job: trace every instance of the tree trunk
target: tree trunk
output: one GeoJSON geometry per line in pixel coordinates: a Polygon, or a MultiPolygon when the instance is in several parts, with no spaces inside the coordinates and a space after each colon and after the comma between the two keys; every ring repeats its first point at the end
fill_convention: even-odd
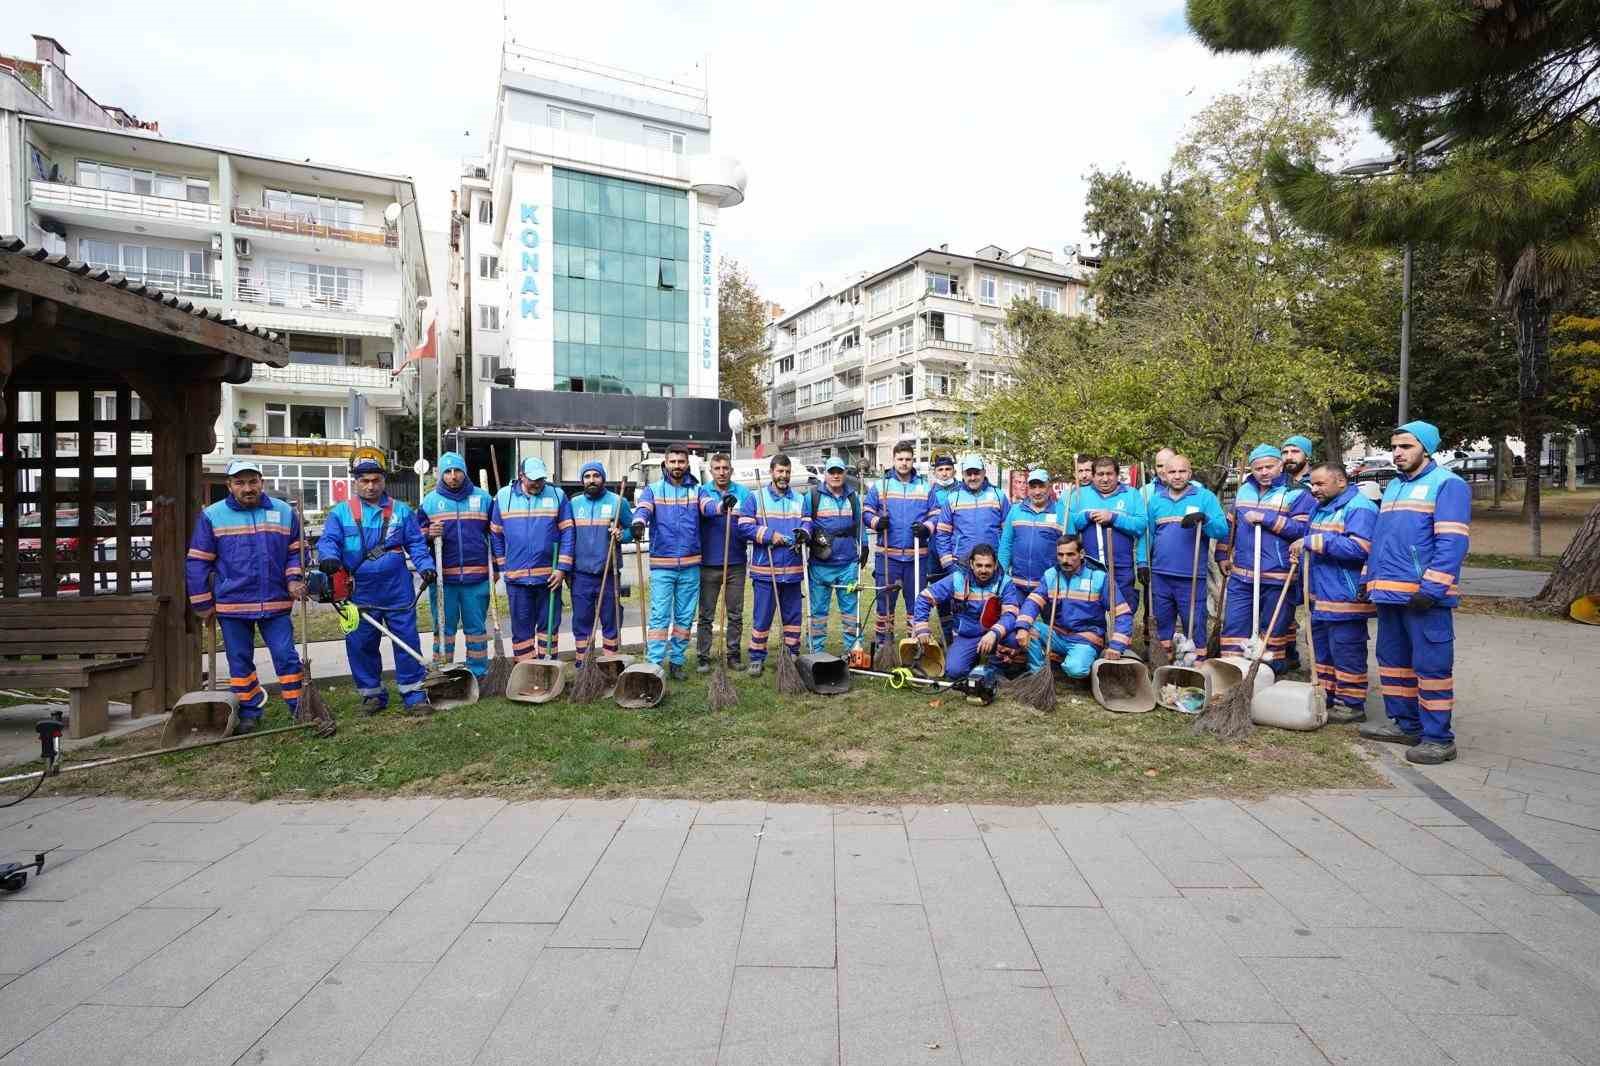
{"type": "Polygon", "coordinates": [[[1565,453],[1566,463],[1565,488],[1570,492],[1575,492],[1578,487],[1578,437],[1576,429],[1567,436],[1565,453]]]}
{"type": "MultiPolygon", "coordinates": [[[[1320,418],[1323,449],[1322,462],[1333,463],[1343,466],[1342,427],[1339,419],[1331,409],[1324,407],[1320,414],[1320,418]]],[[[1310,458],[1308,456],[1308,465],[1312,465],[1310,458]]]]}
{"type": "Polygon", "coordinates": [[[1596,506],[1587,516],[1584,523],[1576,532],[1544,587],[1532,602],[1536,608],[1564,613],[1573,600],[1585,595],[1600,594],[1600,506],[1596,506]]]}
{"type": "Polygon", "coordinates": [[[1541,299],[1532,287],[1525,287],[1518,294],[1516,319],[1519,362],[1519,421],[1525,449],[1525,489],[1522,512],[1528,520],[1531,556],[1538,557],[1542,554],[1542,526],[1540,510],[1540,472],[1545,421],[1544,402],[1547,390],[1550,306],[1548,299],[1541,299]]]}
{"type": "Polygon", "coordinates": [[[1498,510],[1501,506],[1506,480],[1506,460],[1507,448],[1504,435],[1492,439],[1493,459],[1491,473],[1493,481],[1493,507],[1498,510]]]}

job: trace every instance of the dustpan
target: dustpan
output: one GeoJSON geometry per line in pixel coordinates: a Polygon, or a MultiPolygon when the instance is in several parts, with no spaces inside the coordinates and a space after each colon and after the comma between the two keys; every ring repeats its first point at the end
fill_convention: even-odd
{"type": "Polygon", "coordinates": [[[595,661],[605,678],[606,684],[605,696],[613,694],[619,679],[624,670],[633,664],[634,660],[632,656],[620,654],[600,654],[595,661]]]}
{"type": "Polygon", "coordinates": [[[1212,681],[1201,668],[1172,665],[1168,665],[1155,668],[1152,682],[1152,686],[1157,696],[1157,705],[1165,709],[1187,713],[1176,703],[1164,698],[1163,694],[1169,692],[1168,685],[1179,691],[1186,688],[1201,689],[1208,700],[1212,693],[1212,681]]]}
{"type": "Polygon", "coordinates": [[[437,711],[447,710],[476,703],[481,698],[477,677],[469,668],[452,666],[429,673],[422,682],[422,690],[428,695],[429,701],[437,711]]]}
{"type": "Polygon", "coordinates": [[[565,688],[565,672],[563,663],[556,659],[536,659],[516,663],[512,669],[506,685],[506,698],[516,702],[537,703],[546,703],[558,697],[565,688]]]}
{"type": "Polygon", "coordinates": [[[909,668],[928,678],[943,678],[945,671],[945,655],[943,646],[934,640],[922,646],[922,652],[919,659],[917,641],[913,638],[902,638],[897,645],[898,657],[902,666],[909,668]]]}
{"type": "Polygon", "coordinates": [[[646,709],[658,705],[665,694],[665,675],[660,664],[645,662],[629,665],[619,674],[613,696],[619,706],[629,709],[646,709]]]}
{"type": "MultiPolygon", "coordinates": [[[[1199,668],[1207,679],[1210,692],[1214,695],[1221,696],[1242,683],[1250,667],[1250,660],[1235,655],[1207,659],[1199,668]]],[[[1255,689],[1257,693],[1274,684],[1276,675],[1269,669],[1257,670],[1255,689]]]]}
{"type": "Polygon", "coordinates": [[[216,651],[216,616],[213,611],[208,622],[208,682],[211,688],[184,694],[174,706],[163,729],[160,747],[167,748],[231,736],[236,732],[239,721],[239,700],[237,694],[217,688],[218,682],[216,651]]]}
{"type": "Polygon", "coordinates": [[[1325,696],[1315,685],[1294,681],[1279,681],[1265,688],[1258,687],[1253,695],[1251,705],[1251,720],[1256,724],[1298,731],[1312,731],[1326,724],[1327,712],[1325,696]]]}
{"type": "Polygon", "coordinates": [[[1156,695],[1145,664],[1125,651],[1120,658],[1115,660],[1100,658],[1093,663],[1090,674],[1091,693],[1096,701],[1108,710],[1118,713],[1145,713],[1156,708],[1156,695]]]}
{"type": "Polygon", "coordinates": [[[801,654],[797,659],[797,667],[807,690],[817,694],[843,694],[850,690],[849,670],[846,661],[839,656],[827,653],[801,654]]]}

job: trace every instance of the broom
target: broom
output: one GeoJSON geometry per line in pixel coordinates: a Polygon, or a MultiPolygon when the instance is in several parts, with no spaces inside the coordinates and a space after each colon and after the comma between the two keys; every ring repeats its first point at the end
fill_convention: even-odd
{"type": "Polygon", "coordinates": [[[599,664],[596,647],[603,646],[600,624],[605,590],[611,573],[613,552],[616,543],[615,534],[621,511],[621,495],[625,490],[625,476],[619,484],[619,502],[611,522],[607,527],[607,550],[596,602],[589,645],[585,652],[583,661],[576,675],[570,699],[576,703],[589,703],[601,697],[608,687],[606,675],[599,664]]]}
{"type": "Polygon", "coordinates": [[[717,712],[733,708],[738,704],[738,696],[727,673],[726,627],[727,623],[727,582],[733,513],[730,509],[725,516],[724,547],[720,599],[722,614],[722,623],[718,630],[718,651],[713,673],[707,688],[707,703],[710,711],[717,712]]]}
{"type": "MultiPolygon", "coordinates": [[[[1033,706],[1044,713],[1053,713],[1056,708],[1056,697],[1054,676],[1051,660],[1058,597],[1050,592],[1051,606],[1049,627],[1045,636],[1045,656],[1042,668],[1033,672],[1008,687],[1010,698],[1018,703],[1033,706]]],[[[1041,578],[1040,587],[1046,589],[1049,570],[1041,578]]],[[[1061,577],[1058,572],[1058,586],[1061,577]]]]}
{"type": "Polygon", "coordinates": [[[1152,640],[1150,627],[1153,604],[1153,594],[1152,590],[1153,576],[1154,535],[1153,534],[1150,548],[1152,569],[1147,571],[1148,575],[1144,589],[1144,631],[1147,650],[1152,668],[1159,668],[1168,665],[1169,659],[1165,645],[1161,642],[1158,635],[1152,640]]]}
{"type": "MultiPolygon", "coordinates": [[[[1263,639],[1242,682],[1224,693],[1212,695],[1192,728],[1195,733],[1207,732],[1224,741],[1238,740],[1248,736],[1253,727],[1251,709],[1256,677],[1267,653],[1268,641],[1263,639]]],[[[1299,563],[1297,558],[1291,561],[1287,578],[1278,597],[1266,631],[1269,635],[1275,629],[1299,563]]]]}
{"type": "Polygon", "coordinates": [[[1174,648],[1179,665],[1190,667],[1195,665],[1195,647],[1193,639],[1194,617],[1197,604],[1197,593],[1200,570],[1199,563],[1200,552],[1203,536],[1203,524],[1197,524],[1191,564],[1191,572],[1190,593],[1184,630],[1180,635],[1175,628],[1174,637],[1174,648]]]}
{"type": "MultiPolygon", "coordinates": [[[[782,636],[782,614],[775,574],[775,564],[771,541],[772,531],[768,529],[769,576],[773,600],[773,618],[769,625],[769,646],[771,622],[776,622],[780,631],[780,652],[776,669],[776,687],[779,694],[798,695],[806,691],[793,654],[782,636]]],[[[759,489],[758,502],[762,525],[766,525],[764,502],[766,488],[759,489]]]]}
{"type": "MultiPolygon", "coordinates": [[[[1214,659],[1221,655],[1221,632],[1226,610],[1230,577],[1224,574],[1217,613],[1213,619],[1206,649],[1207,658],[1214,659]]],[[[1236,505],[1234,520],[1231,526],[1227,546],[1226,558],[1231,562],[1239,524],[1236,505]]]]}
{"type": "MultiPolygon", "coordinates": [[[[895,592],[886,591],[888,564],[887,554],[888,540],[887,531],[881,531],[878,539],[880,576],[877,583],[880,587],[875,590],[879,607],[879,617],[883,624],[872,656],[872,670],[887,674],[900,666],[894,640],[895,592]]],[[[883,522],[888,523],[887,478],[880,483],[880,496],[884,509],[883,522]]],[[[911,544],[915,568],[918,548],[914,535],[911,544]]]]}
{"type": "MultiPolygon", "coordinates": [[[[313,680],[309,652],[309,596],[301,596],[301,694],[297,702],[294,718],[296,722],[332,721],[313,680]]],[[[300,553],[302,581],[306,572],[307,560],[304,542],[305,530],[300,504],[296,501],[296,520],[300,524],[301,542],[300,553]]]]}
{"type": "MultiPolygon", "coordinates": [[[[496,578],[492,543],[491,539],[488,554],[489,586],[489,611],[493,626],[493,655],[489,658],[485,675],[479,682],[480,697],[498,698],[505,697],[513,663],[505,654],[496,596],[496,578]]],[[[480,482],[485,481],[484,473],[480,468],[480,482]]],[[[497,495],[499,487],[497,483],[494,489],[497,495]]],[[[496,465],[496,482],[498,482],[498,474],[496,465]]]]}

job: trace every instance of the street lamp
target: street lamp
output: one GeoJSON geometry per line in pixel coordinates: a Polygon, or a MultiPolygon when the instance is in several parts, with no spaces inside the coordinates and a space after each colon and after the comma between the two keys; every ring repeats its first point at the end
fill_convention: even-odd
{"type": "Polygon", "coordinates": [[[727,420],[730,431],[729,452],[730,459],[736,459],[736,451],[738,436],[745,424],[745,418],[741,409],[733,408],[728,411],[727,420]]]}

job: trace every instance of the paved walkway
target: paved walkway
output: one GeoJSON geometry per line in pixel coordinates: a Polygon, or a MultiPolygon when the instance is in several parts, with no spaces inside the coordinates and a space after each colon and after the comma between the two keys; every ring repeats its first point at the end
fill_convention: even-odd
{"type": "Polygon", "coordinates": [[[1461,592],[1468,595],[1514,598],[1534,598],[1543,588],[1550,574],[1539,571],[1493,568],[1463,567],[1461,574],[1461,592]]]}
{"type": "Polygon", "coordinates": [[[1131,805],[850,807],[673,801],[432,799],[258,804],[47,797],[0,813],[0,853],[13,858],[59,844],[43,876],[0,904],[0,975],[1,1063],[834,1063],[1272,1063],[1600,1063],[1600,736],[1592,628],[1464,615],[1458,681],[1462,760],[1425,773],[1395,768],[1393,790],[1131,805]]]}

